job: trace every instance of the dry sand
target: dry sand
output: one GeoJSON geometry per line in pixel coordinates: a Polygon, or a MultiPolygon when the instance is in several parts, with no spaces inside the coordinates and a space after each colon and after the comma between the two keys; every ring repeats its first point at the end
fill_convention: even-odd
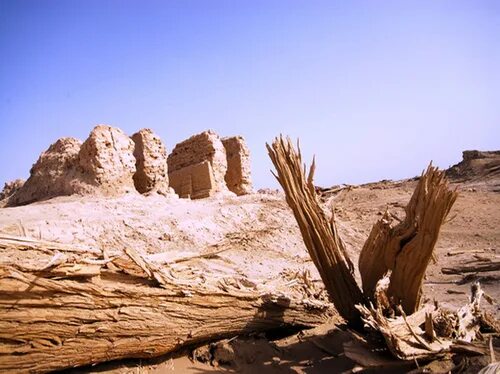
{"type": "MultiPolygon", "coordinates": [[[[193,201],[155,194],[148,196],[131,193],[119,198],[61,197],[25,206],[0,209],[0,232],[27,236],[66,243],[79,243],[119,252],[126,246],[131,246],[153,258],[164,255],[174,259],[220,250],[220,261],[198,260],[194,262],[173,264],[173,271],[196,275],[207,271],[223,275],[230,271],[227,263],[236,264],[240,275],[259,280],[262,286],[273,287],[273,281],[297,271],[309,271],[313,280],[321,287],[319,277],[306,251],[294,218],[281,193],[255,194],[240,197],[221,195],[206,199],[193,201]]],[[[219,355],[229,355],[229,364],[218,367],[190,360],[185,352],[153,360],[134,360],[74,370],[76,372],[156,372],[199,373],[217,371],[241,372],[304,373],[341,372],[355,368],[356,364],[341,355],[343,338],[341,331],[325,334],[334,327],[327,325],[283,339],[270,341],[278,336],[240,337],[216,349],[219,355]]],[[[500,194],[496,191],[499,183],[481,184],[476,181],[474,187],[466,184],[457,184],[460,195],[450,215],[450,221],[444,227],[436,249],[436,262],[429,266],[424,286],[424,297],[457,307],[466,303],[470,284],[475,279],[481,280],[484,290],[495,300],[500,300],[500,271],[476,274],[444,275],[441,269],[487,258],[499,258],[500,228],[500,194]]],[[[416,181],[382,182],[345,189],[325,200],[326,209],[334,206],[341,236],[346,242],[348,250],[355,262],[372,225],[388,207],[399,218],[404,214],[402,208],[410,198],[416,181]]],[[[487,307],[499,317],[500,307],[496,304],[487,307]]],[[[403,370],[400,366],[395,372],[403,370]]]]}

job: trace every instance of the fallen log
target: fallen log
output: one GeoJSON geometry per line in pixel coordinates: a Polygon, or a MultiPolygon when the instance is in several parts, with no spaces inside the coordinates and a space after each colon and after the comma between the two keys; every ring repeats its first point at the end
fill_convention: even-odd
{"type": "Polygon", "coordinates": [[[500,270],[500,261],[478,261],[473,263],[465,265],[459,265],[451,267],[442,267],[442,274],[459,274],[468,273],[487,272],[496,271],[500,270]]]}
{"type": "Polygon", "coordinates": [[[130,249],[118,257],[107,258],[101,250],[9,237],[0,237],[0,249],[2,253],[0,260],[0,372],[43,372],[125,358],[148,358],[164,354],[195,343],[284,326],[313,326],[324,322],[334,315],[331,304],[325,301],[308,297],[306,292],[299,291],[309,286],[305,283],[292,289],[281,282],[282,287],[259,285],[257,280],[205,273],[202,279],[183,278],[171,272],[169,267],[151,261],[141,254],[130,249]]]}

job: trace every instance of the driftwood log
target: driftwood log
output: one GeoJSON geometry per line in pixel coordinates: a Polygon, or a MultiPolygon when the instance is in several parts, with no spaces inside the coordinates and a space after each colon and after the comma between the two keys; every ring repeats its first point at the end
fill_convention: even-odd
{"type": "Polygon", "coordinates": [[[486,260],[476,261],[462,265],[455,266],[451,267],[442,267],[442,274],[457,274],[472,273],[489,272],[496,271],[500,270],[500,261],[491,260],[490,258],[486,260]]]}
{"type": "Polygon", "coordinates": [[[205,273],[203,281],[175,278],[166,266],[153,263],[137,252],[128,249],[120,258],[107,258],[101,250],[2,236],[0,243],[0,371],[5,372],[43,372],[130,357],[143,358],[157,356],[199,342],[289,325],[312,326],[326,321],[334,313],[330,303],[318,299],[310,300],[305,292],[285,288],[272,291],[243,278],[218,278],[205,273]]]}

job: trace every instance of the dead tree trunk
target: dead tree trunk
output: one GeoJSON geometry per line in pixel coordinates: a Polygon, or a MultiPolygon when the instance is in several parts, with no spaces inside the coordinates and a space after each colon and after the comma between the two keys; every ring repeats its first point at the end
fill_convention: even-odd
{"type": "Polygon", "coordinates": [[[430,165],[427,170],[420,178],[411,199],[405,209],[406,217],[402,222],[391,228],[391,219],[387,213],[374,226],[360,254],[359,261],[359,268],[363,284],[363,290],[366,297],[373,299],[374,292],[378,281],[382,279],[385,273],[391,271],[389,287],[386,294],[391,300],[393,305],[400,304],[407,315],[416,312],[420,303],[422,281],[439,235],[440,230],[447,216],[457,197],[457,192],[450,190],[444,174],[430,165]]]}
{"type": "Polygon", "coordinates": [[[309,300],[299,291],[267,293],[249,284],[245,279],[217,279],[212,282],[208,273],[204,284],[195,284],[173,278],[166,267],[153,264],[134,251],[127,251],[127,255],[113,259],[105,259],[101,251],[10,237],[0,237],[0,347],[0,372],[43,372],[123,358],[157,356],[199,342],[288,325],[312,326],[323,322],[334,314],[329,303],[309,300]]]}
{"type": "Polygon", "coordinates": [[[444,173],[430,166],[420,179],[413,195],[407,207],[405,220],[395,227],[391,227],[390,217],[387,213],[374,226],[360,254],[359,269],[363,284],[363,292],[359,289],[353,274],[353,267],[338,233],[334,219],[329,222],[317,200],[313,182],[314,160],[307,178],[299,149],[295,150],[290,140],[279,137],[267,148],[269,155],[278,173],[276,177],[284,189],[287,201],[293,212],[300,228],[304,242],[324,282],[330,297],[340,314],[351,323],[358,324],[359,312],[354,305],[365,303],[364,299],[373,299],[377,283],[390,270],[392,271],[387,293],[393,306],[401,304],[407,315],[415,312],[419,306],[422,280],[435,246],[440,229],[457,196],[456,192],[449,189],[444,173]]]}
{"type": "Polygon", "coordinates": [[[275,140],[271,146],[267,145],[269,155],[279,175],[275,176],[285,191],[287,203],[291,207],[301,231],[302,237],[312,259],[322,278],[329,295],[340,315],[353,324],[360,324],[360,313],[354,306],[363,302],[363,295],[355,280],[353,265],[338,234],[334,219],[328,220],[317,199],[313,181],[315,165],[313,160],[307,179],[305,168],[302,163],[300,151],[296,152],[290,139],[279,138],[275,140]]]}

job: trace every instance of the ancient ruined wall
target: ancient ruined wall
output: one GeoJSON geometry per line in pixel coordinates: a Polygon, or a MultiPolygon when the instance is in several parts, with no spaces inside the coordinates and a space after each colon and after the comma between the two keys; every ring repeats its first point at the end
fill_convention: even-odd
{"type": "Polygon", "coordinates": [[[0,196],[1,204],[10,206],[21,205],[54,197],[74,194],[102,196],[114,196],[137,191],[141,193],[156,192],[167,195],[171,190],[169,184],[181,197],[202,198],[211,196],[218,192],[233,192],[239,195],[250,193],[252,189],[250,174],[249,152],[242,137],[225,138],[224,142],[211,130],[193,136],[177,145],[168,157],[164,145],[159,137],[150,129],[141,129],[130,138],[120,129],[105,125],[98,125],[91,132],[88,138],[83,142],[73,138],[61,138],[41,154],[37,162],[33,165],[29,179],[23,184],[18,182],[7,186],[0,196]]]}
{"type": "Polygon", "coordinates": [[[108,195],[120,194],[126,192],[135,191],[133,176],[136,170],[134,153],[134,143],[122,130],[105,125],[98,125],[92,131],[89,137],[82,145],[79,154],[79,166],[82,173],[81,177],[89,184],[96,187],[101,194],[108,195]]]}
{"type": "Polygon", "coordinates": [[[131,139],[120,130],[106,125],[99,125],[94,128],[86,141],[82,144],[80,140],[72,138],[62,138],[58,140],[42,153],[30,172],[30,176],[23,186],[8,198],[7,205],[12,206],[26,204],[55,197],[75,194],[86,195],[99,195],[112,196],[135,190],[132,177],[135,172],[134,144],[131,139]]]}
{"type": "Polygon", "coordinates": [[[204,160],[203,162],[174,171],[170,175],[170,185],[179,196],[179,197],[184,198],[198,199],[212,196],[216,191],[213,171],[210,162],[204,160]]]}
{"type": "Polygon", "coordinates": [[[133,177],[135,187],[139,193],[145,193],[155,191],[162,194],[167,194],[169,191],[168,179],[167,156],[166,148],[160,138],[150,129],[142,129],[131,137],[135,144],[134,154],[136,162],[136,172],[133,177]]]}
{"type": "Polygon", "coordinates": [[[42,153],[37,161],[30,170],[30,177],[18,191],[10,197],[8,205],[20,205],[27,204],[32,202],[57,196],[71,195],[74,191],[73,183],[75,177],[81,143],[78,139],[70,138],[61,138],[51,145],[47,150],[42,153]]]}
{"type": "MultiPolygon", "coordinates": [[[[227,191],[227,187],[225,181],[225,176],[227,169],[227,162],[225,149],[219,136],[212,131],[206,131],[202,133],[195,135],[184,141],[176,145],[172,152],[168,157],[169,182],[177,194],[182,195],[181,186],[187,183],[193,183],[190,188],[192,197],[204,195],[209,196],[216,192],[227,191]],[[213,187],[208,191],[203,192],[208,184],[203,182],[198,184],[191,182],[186,182],[186,178],[192,180],[205,180],[205,177],[199,177],[195,174],[201,170],[204,176],[207,171],[207,166],[202,165],[205,161],[209,162],[213,181],[213,187]]],[[[186,186],[183,191],[190,190],[186,186]]]]}
{"type": "Polygon", "coordinates": [[[24,185],[25,181],[22,179],[16,179],[16,180],[8,182],[5,183],[3,189],[0,193],[0,202],[6,199],[7,199],[13,195],[24,185]]]}
{"type": "Polygon", "coordinates": [[[225,178],[228,189],[238,195],[248,194],[252,192],[251,170],[250,161],[250,152],[242,136],[236,136],[234,137],[227,137],[222,139],[222,141],[226,151],[227,161],[227,170],[225,178]]]}

